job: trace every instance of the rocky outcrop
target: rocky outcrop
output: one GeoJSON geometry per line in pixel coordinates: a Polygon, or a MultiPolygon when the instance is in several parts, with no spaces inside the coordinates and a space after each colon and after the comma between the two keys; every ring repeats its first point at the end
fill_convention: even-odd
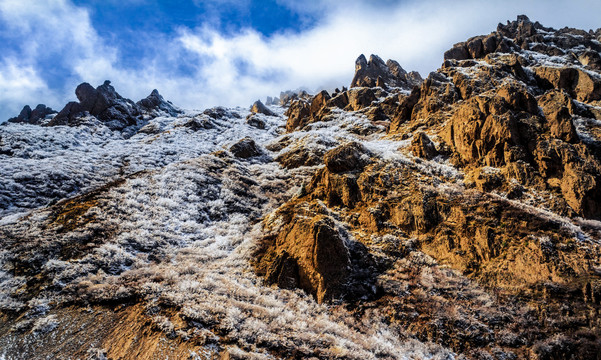
{"type": "Polygon", "coordinates": [[[437,156],[438,152],[434,144],[428,136],[424,132],[420,132],[414,136],[411,145],[411,150],[414,156],[430,160],[437,156]]]}
{"type": "MultiPolygon", "coordinates": [[[[552,358],[552,354],[584,360],[599,351],[597,323],[599,283],[600,249],[596,240],[601,234],[596,221],[601,218],[601,133],[598,129],[600,75],[596,69],[600,49],[594,34],[567,28],[555,31],[521,16],[488,35],[473,37],[449,50],[440,69],[430,74],[420,85],[400,91],[390,84],[393,65],[375,57],[358,59],[352,89],[319,94],[311,99],[290,104],[287,132],[301,130],[310,133],[313,121],[340,121],[335,114],[349,112],[343,116],[365,116],[376,125],[387,126],[387,138],[399,142],[395,161],[371,153],[358,141],[346,143],[323,154],[323,163],[294,197],[266,222],[265,229],[272,234],[262,251],[269,266],[257,268],[270,282],[284,288],[298,287],[315,294],[319,286],[300,285],[298,274],[306,270],[282,245],[279,258],[276,243],[287,244],[314,238],[309,233],[278,241],[294,230],[278,226],[298,217],[307,223],[325,216],[344,226],[344,238],[362,243],[387,274],[414,280],[413,272],[423,274],[427,261],[411,263],[411,253],[426,253],[432,261],[454,269],[478,284],[503,305],[520,303],[537,313],[532,336],[558,341],[509,339],[497,326],[520,329],[533,318],[516,311],[508,319],[477,317],[487,330],[464,334],[465,307],[455,321],[448,312],[440,316],[435,307],[419,310],[420,305],[407,305],[419,291],[441,295],[458,285],[434,284],[429,271],[426,284],[408,285],[396,293],[395,285],[386,286],[386,276],[380,277],[378,301],[368,301],[362,311],[375,307],[390,314],[390,322],[410,328],[418,339],[444,342],[468,358],[483,358],[465,347],[479,348],[484,353],[497,346],[519,358],[552,358]],[[580,344],[574,331],[595,333],[580,344]],[[582,323],[575,312],[592,310],[582,323]],[[549,319],[563,317],[561,331],[549,319]],[[408,271],[400,274],[396,269],[409,262],[408,271]],[[575,311],[560,309],[568,301],[575,311]]],[[[298,152],[288,164],[300,164],[309,152],[298,152]]],[[[371,139],[373,132],[357,133],[357,137],[371,139]]],[[[339,290],[339,278],[331,278],[331,286],[339,290]]],[[[347,243],[350,255],[350,269],[354,269],[354,257],[347,243]]],[[[286,147],[291,147],[294,136],[289,134],[286,147]]]]}
{"type": "Polygon", "coordinates": [[[318,149],[310,148],[306,146],[299,145],[288,151],[284,153],[277,156],[275,160],[283,167],[287,169],[294,169],[303,166],[315,166],[321,164],[323,160],[323,152],[318,149]]]}
{"type": "Polygon", "coordinates": [[[566,91],[578,101],[587,102],[601,99],[601,78],[598,74],[592,75],[580,69],[569,67],[560,67],[562,68],[540,66],[534,68],[535,75],[542,88],[547,89],[557,89],[566,91]]]}
{"type": "Polygon", "coordinates": [[[251,107],[251,112],[257,114],[263,114],[269,116],[277,116],[277,114],[276,114],[268,108],[259,100],[257,100],[251,107]]]}
{"type": "Polygon", "coordinates": [[[256,144],[254,140],[250,138],[244,138],[230,147],[230,151],[234,156],[239,158],[246,159],[258,156],[262,153],[260,149],[256,144]]]}
{"type": "Polygon", "coordinates": [[[75,94],[80,102],[69,102],[48,124],[48,126],[61,125],[76,125],[79,119],[87,113],[95,117],[106,124],[110,128],[114,130],[122,130],[129,126],[136,125],[141,114],[141,110],[139,106],[131,101],[120,96],[110,84],[108,80],[95,89],[89,83],[82,83],[76,89],[75,94]]]}
{"type": "Polygon", "coordinates": [[[56,114],[56,111],[49,107],[43,104],[39,104],[33,110],[26,104],[18,116],[8,119],[8,122],[15,123],[24,123],[38,125],[40,124],[50,115],[56,114]]]}
{"type": "MultiPolygon", "coordinates": [[[[506,185],[516,180],[523,186],[535,187],[539,191],[559,192],[563,200],[555,205],[562,214],[569,213],[596,219],[601,218],[601,213],[590,203],[585,203],[584,196],[599,200],[599,161],[596,140],[583,142],[574,120],[579,117],[592,117],[601,93],[601,74],[594,72],[595,56],[590,53],[600,51],[591,34],[583,34],[573,29],[554,30],[533,22],[521,15],[518,20],[498,27],[491,35],[475,37],[456,45],[445,54],[445,61],[438,71],[429,75],[420,88],[401,100],[389,128],[390,133],[400,134],[422,128],[442,127],[442,131],[434,131],[450,147],[452,160],[469,173],[482,174],[480,167],[498,167],[506,185]],[[533,51],[541,52],[538,58],[530,55],[533,51]]],[[[413,144],[413,154],[423,155],[419,144],[413,144]]]]}
{"type": "Polygon", "coordinates": [[[288,90],[280,93],[279,102],[281,106],[285,106],[290,105],[293,100],[302,99],[302,100],[306,100],[311,97],[305,90],[301,90],[295,91],[288,90]]]}
{"type": "Polygon", "coordinates": [[[267,252],[262,258],[259,266],[263,268],[267,282],[276,284],[284,288],[301,288],[314,295],[319,302],[333,299],[342,296],[344,284],[350,273],[351,260],[349,251],[333,220],[325,215],[318,215],[312,218],[295,216],[288,220],[286,228],[281,231],[267,252]]]}
{"type": "MultiPolygon", "coordinates": [[[[597,97],[599,43],[601,32],[546,28],[522,16],[488,35],[471,38],[450,50],[440,68],[414,87],[394,85],[405,71],[397,64],[376,58],[359,61],[361,86],[310,95],[297,92],[281,93],[287,117],[266,115],[259,104],[244,120],[236,110],[218,108],[150,121],[131,139],[95,127],[63,130],[57,138],[46,137],[53,130],[9,125],[1,127],[0,164],[45,156],[23,131],[44,137],[44,146],[54,146],[61,159],[74,142],[87,157],[92,148],[73,140],[82,134],[108,156],[90,155],[92,170],[98,160],[104,176],[118,179],[104,187],[29,213],[0,220],[1,264],[0,348],[10,347],[9,357],[25,349],[26,354],[56,355],[61,346],[36,351],[80,331],[88,333],[93,320],[89,308],[112,319],[100,324],[134,323],[134,332],[119,325],[124,341],[90,339],[80,343],[75,357],[85,357],[91,344],[104,346],[90,354],[99,357],[152,357],[150,349],[173,349],[163,354],[235,358],[392,358],[396,356],[475,359],[597,359],[601,353],[601,150],[601,102],[597,97]],[[86,319],[84,324],[59,319],[71,306],[86,319]],[[133,306],[144,324],[114,315],[133,306]],[[20,342],[24,334],[38,344],[20,342]],[[112,316],[93,304],[99,302],[108,309],[112,316]],[[37,332],[57,326],[46,335],[37,332]]],[[[47,178],[66,194],[81,191],[51,166],[46,177],[19,170],[4,176],[4,195],[12,198],[21,185],[40,187],[47,178]]],[[[83,87],[78,96],[83,118],[98,126],[92,88],[83,87]]],[[[138,104],[142,120],[162,112],[153,105],[158,95],[138,104]]]]}
{"type": "Polygon", "coordinates": [[[361,171],[365,165],[369,164],[371,153],[362,144],[355,142],[350,142],[327,152],[324,156],[324,162],[328,170],[333,173],[339,173],[353,171],[361,171]]]}
{"type": "Polygon", "coordinates": [[[385,63],[380,57],[372,54],[368,61],[362,53],[357,59],[355,63],[355,74],[351,84],[351,88],[356,87],[395,87],[407,89],[420,85],[423,80],[417,71],[408,73],[401,67],[399,63],[393,60],[389,60],[385,63]]]}
{"type": "Polygon", "coordinates": [[[275,97],[267,96],[266,100],[265,105],[269,106],[274,105],[279,105],[280,103],[280,99],[277,97],[275,97]]]}
{"type": "Polygon", "coordinates": [[[284,115],[289,117],[286,124],[286,130],[289,132],[293,131],[296,129],[301,128],[308,124],[310,120],[310,113],[311,104],[303,100],[299,99],[292,102],[289,107],[286,111],[284,115]]]}
{"type": "Polygon", "coordinates": [[[302,202],[292,202],[279,209],[266,220],[265,225],[269,234],[262,239],[257,250],[254,264],[258,273],[264,276],[267,282],[288,289],[300,288],[313,295],[319,303],[344,300],[351,301],[373,298],[377,290],[375,283],[376,276],[381,270],[363,245],[349,239],[345,232],[318,202],[302,202]]]}
{"type": "Polygon", "coordinates": [[[176,116],[183,112],[175,107],[170,101],[166,101],[163,96],[159,94],[158,90],[154,89],[149,96],[141,100],[136,103],[143,111],[150,113],[159,112],[163,112],[170,116],[176,116]]]}
{"type": "Polygon", "coordinates": [[[206,115],[212,119],[222,119],[230,117],[239,118],[237,119],[241,118],[240,114],[238,112],[219,106],[211,108],[203,110],[203,114],[206,115]]]}
{"type": "Polygon", "coordinates": [[[547,120],[551,135],[555,138],[557,138],[569,143],[575,143],[579,142],[579,138],[572,120],[572,116],[575,111],[575,107],[570,97],[565,93],[558,91],[550,91],[538,99],[538,105],[542,108],[544,115],[547,120]]]}

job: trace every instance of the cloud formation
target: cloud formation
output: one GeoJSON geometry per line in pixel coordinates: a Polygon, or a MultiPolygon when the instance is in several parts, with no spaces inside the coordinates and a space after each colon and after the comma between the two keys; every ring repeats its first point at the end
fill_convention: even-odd
{"type": "MultiPolygon", "coordinates": [[[[15,115],[23,105],[42,102],[59,109],[69,100],[74,99],[74,87],[84,80],[96,86],[108,78],[122,95],[137,100],[147,95],[154,87],[176,104],[186,108],[203,108],[216,105],[246,106],[258,98],[278,94],[282,90],[304,87],[312,89],[349,85],[354,69],[354,61],[359,54],[377,54],[386,59],[391,58],[399,61],[406,70],[417,70],[424,75],[436,69],[442,62],[442,53],[454,43],[472,36],[492,32],[499,21],[512,20],[519,14],[524,13],[547,26],[560,27],[565,25],[587,29],[601,26],[596,15],[601,12],[601,4],[589,0],[563,1],[523,1],[483,2],[472,0],[459,2],[378,0],[374,2],[351,0],[343,2],[317,1],[310,6],[299,6],[299,1],[277,0],[279,4],[315,20],[311,28],[300,31],[283,31],[266,36],[250,28],[226,34],[207,24],[199,24],[197,28],[180,27],[173,33],[141,33],[136,41],[143,42],[144,53],[137,59],[124,59],[129,41],[102,37],[92,24],[88,8],[77,6],[70,0],[0,0],[0,38],[8,41],[0,62],[0,120],[15,115]]],[[[227,0],[227,6],[246,6],[248,1],[227,0]]],[[[212,11],[218,11],[220,2],[212,1],[212,11]]]]}

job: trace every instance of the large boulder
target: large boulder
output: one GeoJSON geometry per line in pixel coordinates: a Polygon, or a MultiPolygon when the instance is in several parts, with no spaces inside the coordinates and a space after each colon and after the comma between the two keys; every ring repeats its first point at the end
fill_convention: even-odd
{"type": "Polygon", "coordinates": [[[350,267],[351,263],[349,251],[333,220],[329,216],[318,215],[311,218],[303,216],[294,216],[285,230],[280,232],[275,241],[274,246],[269,252],[269,257],[263,257],[266,277],[268,283],[274,283],[284,288],[301,288],[315,296],[319,303],[339,297],[343,294],[344,285],[350,273],[350,267]]]}
{"type": "Polygon", "coordinates": [[[326,90],[323,90],[314,96],[311,102],[309,110],[310,112],[310,117],[315,120],[320,120],[322,113],[328,104],[328,102],[331,98],[329,94],[326,90]]]}
{"type": "Polygon", "coordinates": [[[230,152],[236,157],[245,159],[261,155],[261,151],[253,139],[249,138],[244,138],[239,141],[230,147],[230,152]]]}
{"type": "Polygon", "coordinates": [[[365,108],[371,106],[373,102],[377,100],[374,92],[371,88],[367,87],[361,87],[357,88],[352,88],[347,91],[348,101],[347,110],[354,111],[360,110],[365,108]]]}
{"type": "Polygon", "coordinates": [[[545,89],[553,89],[564,90],[571,96],[582,102],[588,102],[597,100],[601,100],[601,77],[595,76],[583,70],[567,66],[565,67],[557,67],[539,66],[534,69],[535,75],[541,87],[545,89]]]}

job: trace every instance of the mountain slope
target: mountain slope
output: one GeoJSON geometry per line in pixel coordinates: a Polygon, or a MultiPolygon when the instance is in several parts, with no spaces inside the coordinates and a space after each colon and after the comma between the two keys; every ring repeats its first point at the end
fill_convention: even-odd
{"type": "Polygon", "coordinates": [[[0,242],[0,355],[9,358],[204,358],[485,359],[596,359],[601,353],[601,234],[599,126],[601,118],[601,30],[550,29],[521,16],[489,35],[472,38],[446,51],[443,66],[423,79],[392,61],[385,62],[375,55],[358,57],[353,87],[329,94],[283,93],[279,105],[254,104],[250,111],[241,108],[183,112],[164,100],[156,91],[138,103],[120,97],[108,82],[95,89],[83,83],[76,92],[80,103],[70,103],[57,115],[37,122],[25,117],[0,128],[0,242]]]}

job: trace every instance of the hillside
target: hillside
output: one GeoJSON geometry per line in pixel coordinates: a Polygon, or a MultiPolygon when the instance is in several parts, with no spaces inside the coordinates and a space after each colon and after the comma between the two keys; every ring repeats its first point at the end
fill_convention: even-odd
{"type": "Polygon", "coordinates": [[[11,359],[487,359],[601,359],[601,30],[550,29],[522,15],[488,35],[473,37],[448,49],[440,69],[425,76],[404,70],[398,62],[360,55],[349,89],[314,94],[287,92],[249,108],[181,110],[155,91],[137,103],[120,96],[108,81],[97,87],[82,83],[75,91],[78,99],[57,112],[43,105],[28,107],[0,128],[0,358],[11,359]]]}

